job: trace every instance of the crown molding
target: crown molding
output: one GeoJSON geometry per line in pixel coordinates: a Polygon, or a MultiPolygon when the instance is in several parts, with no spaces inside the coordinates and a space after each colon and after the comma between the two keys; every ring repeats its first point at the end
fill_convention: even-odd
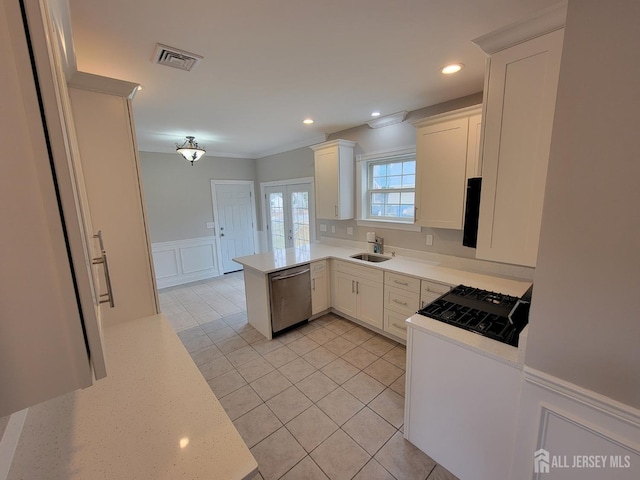
{"type": "Polygon", "coordinates": [[[566,0],[558,4],[542,10],[535,15],[524,20],[516,22],[484,35],[472,40],[472,42],[482,49],[487,55],[491,55],[512,46],[565,27],[567,8],[568,1],[566,0]]]}
{"type": "Polygon", "coordinates": [[[84,72],[75,72],[68,81],[68,86],[73,88],[124,97],[132,99],[137,91],[139,84],[88,73],[84,72]]]}

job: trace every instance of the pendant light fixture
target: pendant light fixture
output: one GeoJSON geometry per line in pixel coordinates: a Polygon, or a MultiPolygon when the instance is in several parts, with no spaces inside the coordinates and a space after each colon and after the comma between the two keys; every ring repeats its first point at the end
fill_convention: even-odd
{"type": "Polygon", "coordinates": [[[192,136],[187,136],[185,142],[181,145],[176,143],[176,151],[193,166],[194,162],[200,159],[206,152],[204,149],[199,147],[197,142],[194,141],[196,137],[192,136]]]}

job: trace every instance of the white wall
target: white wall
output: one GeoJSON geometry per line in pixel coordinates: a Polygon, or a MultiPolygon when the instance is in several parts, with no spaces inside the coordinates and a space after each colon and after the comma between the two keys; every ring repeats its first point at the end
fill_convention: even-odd
{"type": "Polygon", "coordinates": [[[606,1],[570,1],[566,27],[537,266],[534,283],[534,292],[525,363],[532,367],[637,408],[640,404],[640,259],[638,251],[640,244],[640,150],[638,113],[640,109],[640,65],[636,60],[640,51],[640,3],[635,0],[606,1]]]}

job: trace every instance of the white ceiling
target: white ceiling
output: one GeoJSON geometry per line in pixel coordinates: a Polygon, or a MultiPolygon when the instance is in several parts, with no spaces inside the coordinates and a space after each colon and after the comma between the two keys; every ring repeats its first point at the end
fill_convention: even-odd
{"type": "Polygon", "coordinates": [[[320,141],[320,136],[367,123],[373,110],[379,110],[384,115],[421,108],[483,90],[485,56],[470,40],[556,4],[558,0],[183,0],[179,2],[160,2],[156,0],[70,0],[78,70],[139,83],[144,87],[133,100],[139,150],[172,153],[186,135],[194,135],[211,155],[255,158],[320,141]],[[204,56],[202,63],[189,73],[150,62],[157,42],[204,56]],[[465,68],[455,76],[442,76],[440,67],[451,62],[464,62],[465,68]],[[309,127],[301,123],[307,115],[316,121],[309,127]]]}

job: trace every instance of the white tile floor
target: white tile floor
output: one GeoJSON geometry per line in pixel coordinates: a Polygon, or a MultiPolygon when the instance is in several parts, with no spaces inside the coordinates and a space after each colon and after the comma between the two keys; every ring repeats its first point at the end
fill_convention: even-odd
{"type": "Polygon", "coordinates": [[[269,341],[247,323],[243,278],[241,272],[160,291],[161,308],[258,462],[260,473],[254,478],[267,480],[348,479],[451,480],[456,478],[403,438],[405,363],[405,347],[333,314],[326,315],[305,326],[269,341]]]}

